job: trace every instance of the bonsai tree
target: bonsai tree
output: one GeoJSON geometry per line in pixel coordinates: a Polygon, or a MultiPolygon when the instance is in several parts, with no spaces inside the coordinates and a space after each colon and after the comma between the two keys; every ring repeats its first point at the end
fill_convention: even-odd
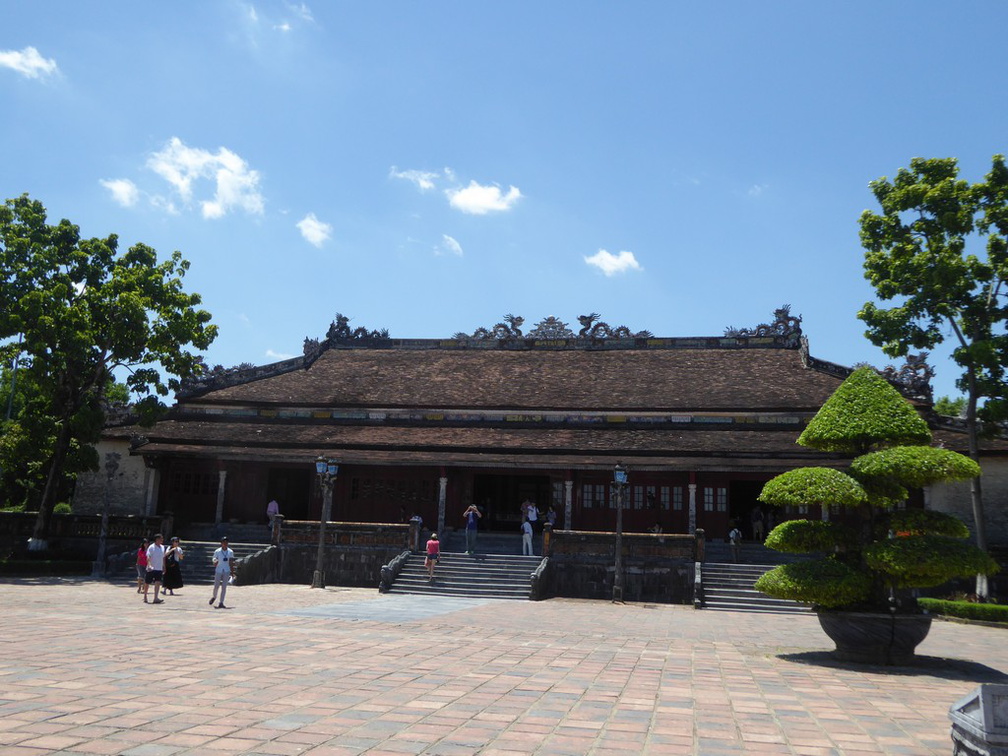
{"type": "Polygon", "coordinates": [[[968,542],[968,528],[959,519],[939,512],[896,509],[910,495],[908,491],[941,482],[968,480],[980,474],[979,464],[962,454],[928,445],[932,439],[929,427],[907,400],[869,366],[856,369],[825,403],[800,436],[797,443],[819,450],[843,453],[855,457],[847,470],[819,467],[798,468],[780,475],[766,483],[758,499],[771,506],[821,506],[824,513],[838,509],[849,515],[844,522],[799,520],[784,521],[767,536],[766,546],[783,552],[820,554],[824,556],[773,568],[756,581],[756,588],[771,596],[812,604],[816,609],[916,610],[916,603],[907,589],[937,586],[953,578],[995,573],[998,565],[983,551],[968,542]]]}

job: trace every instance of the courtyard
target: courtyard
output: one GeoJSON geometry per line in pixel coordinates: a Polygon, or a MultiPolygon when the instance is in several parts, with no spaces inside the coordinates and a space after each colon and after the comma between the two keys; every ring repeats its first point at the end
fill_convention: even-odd
{"type": "Polygon", "coordinates": [[[834,663],[827,652],[831,646],[814,616],[696,611],[690,607],[558,599],[538,603],[380,595],[374,590],[332,587],[322,590],[290,585],[232,586],[227,595],[228,610],[209,607],[206,586],[186,587],[160,605],[144,605],[133,586],[85,579],[10,579],[0,583],[0,754],[14,756],[57,753],[168,756],[179,754],[483,754],[487,756],[611,754],[951,754],[948,708],[980,683],[1008,681],[1008,630],[938,621],[919,650],[920,666],[885,670],[834,663]]]}

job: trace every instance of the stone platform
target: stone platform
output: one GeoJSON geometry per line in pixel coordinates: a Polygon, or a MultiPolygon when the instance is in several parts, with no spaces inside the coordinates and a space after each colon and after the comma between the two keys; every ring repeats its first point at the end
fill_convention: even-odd
{"type": "Polygon", "coordinates": [[[144,605],[129,583],[48,579],[0,581],[0,752],[7,756],[53,754],[125,754],[131,756],[173,756],[177,754],[483,754],[487,756],[613,754],[950,754],[948,708],[980,683],[1008,681],[1008,629],[938,622],[920,648],[921,666],[881,670],[832,662],[816,617],[697,611],[687,606],[560,599],[532,602],[384,595],[374,590],[271,585],[230,587],[225,610],[210,608],[205,586],[188,587],[159,605],[144,605]]]}

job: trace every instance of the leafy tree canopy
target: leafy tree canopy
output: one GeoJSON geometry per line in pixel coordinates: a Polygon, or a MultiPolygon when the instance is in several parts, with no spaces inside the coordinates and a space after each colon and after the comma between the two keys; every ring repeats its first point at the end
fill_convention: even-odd
{"type": "Polygon", "coordinates": [[[852,462],[851,471],[854,477],[862,481],[888,482],[907,488],[921,488],[941,482],[950,482],[967,480],[980,475],[980,466],[971,459],[951,450],[926,446],[898,446],[862,455],[852,462]]]}
{"type": "Polygon", "coordinates": [[[890,384],[870,367],[861,367],[851,373],[826,401],[799,437],[798,444],[824,451],[859,453],[875,448],[899,444],[919,444],[931,442],[931,433],[926,423],[908,401],[890,384]]]}
{"type": "Polygon", "coordinates": [[[160,263],[155,250],[139,243],[120,254],[117,237],[82,239],[77,226],[66,220],[50,225],[43,204],[24,195],[0,205],[0,346],[6,356],[19,356],[21,368],[34,382],[56,429],[48,464],[48,474],[34,536],[41,539],[47,529],[59,479],[73,441],[100,428],[103,417],[101,405],[115,369],[127,369],[125,382],[130,392],[143,398],[135,405],[142,422],[152,422],[164,407],[163,399],[179,387],[181,378],[191,374],[197,356],[185,348],[206,349],[218,333],[208,312],[200,308],[201,297],[183,290],[183,278],[190,265],[177,251],[160,263]]]}

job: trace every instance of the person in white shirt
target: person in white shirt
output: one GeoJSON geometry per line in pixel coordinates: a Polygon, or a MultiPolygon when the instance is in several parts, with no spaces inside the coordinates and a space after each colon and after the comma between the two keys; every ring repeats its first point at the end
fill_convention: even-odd
{"type": "Polygon", "coordinates": [[[534,555],[533,548],[533,528],[528,518],[526,517],[522,525],[523,555],[534,555]]]}
{"type": "Polygon", "coordinates": [[[215,569],[213,594],[208,604],[213,605],[220,591],[220,598],[217,608],[226,608],[224,601],[229,580],[234,576],[234,552],[228,547],[228,538],[222,537],[220,547],[214,552],[212,561],[215,569]]]}
{"type": "Polygon", "coordinates": [[[154,542],[147,548],[147,560],[145,581],[143,594],[144,598],[144,603],[148,603],[148,590],[150,585],[154,584],[154,593],[153,604],[159,604],[164,602],[159,596],[163,574],[165,558],[165,550],[163,544],[163,535],[159,533],[155,535],[154,542]]]}

